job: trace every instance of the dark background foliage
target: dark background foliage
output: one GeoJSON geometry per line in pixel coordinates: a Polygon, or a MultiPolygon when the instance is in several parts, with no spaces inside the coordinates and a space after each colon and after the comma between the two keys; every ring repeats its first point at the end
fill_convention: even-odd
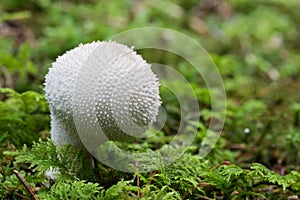
{"type": "MultiPolygon", "coordinates": [[[[4,199],[30,199],[30,194],[13,173],[14,169],[20,171],[41,199],[89,198],[110,199],[133,199],[137,198],[154,199],[207,198],[215,199],[274,198],[278,199],[299,198],[300,184],[300,155],[299,146],[300,142],[299,121],[300,105],[299,101],[300,53],[299,14],[300,4],[298,0],[281,1],[267,0],[250,1],[246,0],[188,0],[145,1],[131,0],[119,1],[73,0],[69,1],[47,0],[1,0],[0,5],[0,88],[0,153],[0,196],[4,199]],[[85,170],[80,167],[80,153],[70,169],[66,169],[60,160],[49,161],[50,157],[57,158],[57,152],[72,153],[77,156],[73,147],[58,149],[48,140],[50,129],[49,109],[44,97],[43,88],[44,77],[55,58],[78,45],[96,40],[105,40],[111,35],[132,28],[150,26],[170,28],[184,33],[196,40],[206,49],[218,67],[224,81],[227,97],[227,116],[222,135],[212,152],[204,159],[198,157],[198,151],[211,117],[209,92],[197,75],[184,60],[173,54],[157,51],[138,51],[148,61],[170,65],[180,71],[192,85],[197,96],[201,109],[201,118],[198,133],[191,148],[175,163],[169,168],[147,174],[140,174],[141,185],[137,185],[136,176],[115,171],[99,163],[97,169],[101,179],[95,180],[84,178],[85,170]],[[62,177],[57,179],[54,184],[43,175],[50,166],[55,166],[61,171],[62,177]]],[[[167,122],[163,130],[154,138],[135,144],[121,144],[124,148],[148,151],[159,148],[170,141],[179,124],[179,105],[171,92],[161,88],[161,95],[168,112],[167,122]]]]}

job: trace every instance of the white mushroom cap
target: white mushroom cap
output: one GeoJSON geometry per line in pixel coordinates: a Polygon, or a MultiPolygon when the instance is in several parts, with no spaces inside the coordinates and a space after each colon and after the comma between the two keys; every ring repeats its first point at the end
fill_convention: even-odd
{"type": "MultiPolygon", "coordinates": [[[[76,145],[81,145],[81,141],[77,133],[73,118],[74,113],[83,109],[90,110],[94,110],[96,114],[96,120],[102,130],[108,138],[118,140],[126,137],[127,134],[136,136],[142,132],[146,131],[156,118],[160,104],[159,87],[159,83],[157,77],[151,70],[151,66],[144,61],[133,49],[121,44],[111,42],[95,42],[88,44],[80,45],[60,56],[55,61],[46,76],[45,87],[46,98],[50,105],[51,117],[51,138],[56,144],[60,145],[66,143],[76,145]],[[84,93],[84,86],[87,90],[94,87],[94,91],[84,93]],[[75,105],[74,98],[78,98],[75,105]],[[78,90],[78,86],[80,86],[82,90],[78,90]]],[[[89,112],[85,111],[85,115],[79,117],[85,123],[78,123],[84,126],[89,126],[88,119],[89,112]]]]}

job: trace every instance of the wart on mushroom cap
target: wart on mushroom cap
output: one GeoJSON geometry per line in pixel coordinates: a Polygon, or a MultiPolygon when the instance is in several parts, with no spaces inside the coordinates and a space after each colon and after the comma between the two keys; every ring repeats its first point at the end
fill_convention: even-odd
{"type": "MultiPolygon", "coordinates": [[[[160,104],[159,87],[159,83],[156,75],[152,72],[151,67],[146,61],[131,48],[115,42],[95,42],[88,44],[80,45],[60,56],[55,61],[46,76],[45,87],[45,94],[50,106],[51,116],[51,138],[55,144],[60,145],[66,143],[81,147],[82,143],[77,132],[73,118],[74,113],[82,109],[92,109],[96,114],[96,122],[108,138],[116,140],[127,138],[127,133],[135,137],[142,132],[146,131],[156,118],[160,104]],[[92,83],[95,90],[91,93],[78,94],[78,85],[81,87],[92,87],[85,84],[92,82],[87,79],[95,79],[92,83]],[[74,108],[73,98],[79,98],[74,108]]],[[[89,126],[89,122],[88,112],[83,112],[87,116],[80,116],[79,120],[83,120],[80,126],[89,126]]]]}

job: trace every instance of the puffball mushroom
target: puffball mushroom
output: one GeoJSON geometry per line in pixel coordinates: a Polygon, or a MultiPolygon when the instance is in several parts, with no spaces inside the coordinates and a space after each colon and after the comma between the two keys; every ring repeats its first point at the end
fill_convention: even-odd
{"type": "MultiPolygon", "coordinates": [[[[105,42],[98,41],[87,44],[82,44],[58,57],[49,70],[45,82],[45,95],[50,107],[51,117],[51,138],[56,145],[69,144],[80,147],[82,143],[76,129],[74,121],[74,108],[72,104],[72,99],[76,97],[76,91],[75,83],[82,83],[82,87],[92,87],[96,89],[92,94],[86,94],[86,100],[92,99],[88,104],[90,109],[94,109],[96,113],[96,120],[102,130],[109,139],[116,140],[123,140],[128,134],[135,135],[147,130],[155,120],[158,113],[158,109],[160,105],[159,86],[158,79],[151,69],[151,66],[139,55],[131,48],[113,41],[105,42]],[[92,77],[80,75],[86,73],[85,70],[90,70],[89,73],[100,73],[92,77]],[[83,84],[86,82],[92,82],[86,78],[98,79],[93,81],[93,86],[83,84]]],[[[90,126],[85,121],[84,126],[90,126]]],[[[84,116],[78,120],[85,120],[84,116]]],[[[75,110],[77,109],[75,104],[75,110]]]]}

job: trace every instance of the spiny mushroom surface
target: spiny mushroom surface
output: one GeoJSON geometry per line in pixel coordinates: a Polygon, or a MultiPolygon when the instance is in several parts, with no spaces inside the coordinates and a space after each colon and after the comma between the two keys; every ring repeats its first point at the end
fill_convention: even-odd
{"type": "Polygon", "coordinates": [[[45,92],[46,98],[50,106],[51,116],[51,138],[56,145],[71,144],[78,146],[83,145],[77,132],[78,126],[90,126],[92,122],[89,115],[90,111],[94,112],[96,116],[94,120],[109,139],[118,140],[124,138],[128,135],[136,136],[147,130],[151,124],[155,121],[160,104],[159,87],[158,79],[151,69],[151,66],[139,55],[131,48],[118,43],[109,41],[110,42],[95,42],[79,46],[58,57],[49,70],[45,82],[45,92]],[[78,124],[74,124],[74,117],[77,117],[78,124]],[[83,113],[78,118],[77,113],[83,113]]]}

